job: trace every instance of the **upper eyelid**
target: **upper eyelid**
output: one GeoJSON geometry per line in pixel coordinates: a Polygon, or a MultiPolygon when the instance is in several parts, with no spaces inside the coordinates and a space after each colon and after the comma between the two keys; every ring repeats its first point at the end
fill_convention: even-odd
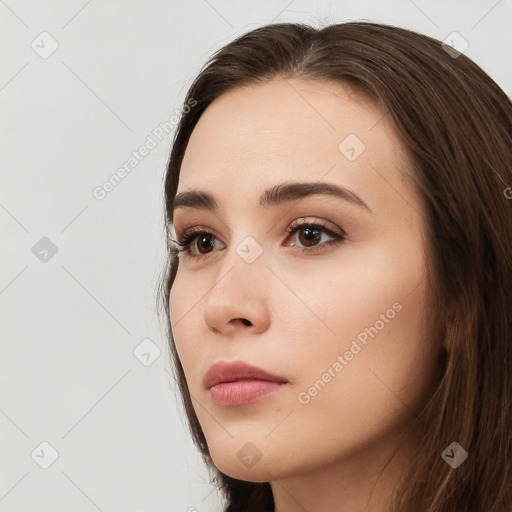
{"type": "MultiPolygon", "coordinates": [[[[333,224],[332,222],[323,219],[313,218],[315,220],[308,220],[308,217],[303,217],[295,220],[288,224],[286,231],[287,238],[293,236],[304,226],[316,226],[327,235],[335,240],[345,240],[348,238],[345,230],[338,227],[334,228],[330,228],[326,223],[333,224]]],[[[214,231],[201,225],[196,225],[184,229],[183,232],[177,233],[176,240],[180,245],[187,246],[187,250],[189,250],[191,244],[193,244],[198,234],[206,234],[211,235],[220,241],[220,239],[214,232],[214,231]]]]}
{"type": "Polygon", "coordinates": [[[300,228],[303,225],[317,225],[321,228],[339,235],[346,236],[345,230],[338,226],[334,223],[325,219],[321,219],[313,217],[309,217],[305,216],[297,219],[291,222],[287,230],[292,226],[296,226],[300,228]]]}
{"type": "MultiPolygon", "coordinates": [[[[292,226],[300,228],[303,225],[313,225],[317,224],[321,228],[341,236],[345,236],[346,234],[344,230],[330,221],[311,216],[305,216],[296,219],[289,223],[288,224],[285,231],[288,231],[292,226]]],[[[193,226],[187,227],[181,230],[175,230],[176,238],[180,239],[188,234],[192,234],[205,232],[213,235],[217,238],[219,238],[212,228],[206,228],[201,223],[193,226]]]]}

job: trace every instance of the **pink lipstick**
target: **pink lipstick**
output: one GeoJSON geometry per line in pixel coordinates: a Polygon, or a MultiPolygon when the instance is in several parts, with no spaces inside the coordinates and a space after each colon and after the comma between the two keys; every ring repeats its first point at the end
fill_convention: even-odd
{"type": "Polygon", "coordinates": [[[274,393],[281,389],[287,381],[282,377],[274,375],[269,372],[240,361],[229,363],[221,361],[214,364],[208,371],[204,378],[203,383],[206,389],[209,389],[211,398],[218,406],[231,407],[244,405],[255,402],[264,397],[274,393]]]}

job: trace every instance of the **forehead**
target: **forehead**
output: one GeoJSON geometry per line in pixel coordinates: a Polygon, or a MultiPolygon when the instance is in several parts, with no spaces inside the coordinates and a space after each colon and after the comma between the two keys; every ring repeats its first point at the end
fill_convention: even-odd
{"type": "Polygon", "coordinates": [[[232,198],[234,194],[245,195],[252,189],[256,197],[258,191],[284,181],[299,180],[304,181],[325,179],[356,187],[361,191],[371,191],[379,181],[370,165],[377,165],[391,180],[398,179],[397,154],[401,142],[389,124],[383,109],[366,94],[345,84],[326,81],[277,78],[263,84],[237,88],[220,96],[204,112],[191,135],[182,163],[178,193],[191,188],[212,191],[228,190],[232,198]]]}

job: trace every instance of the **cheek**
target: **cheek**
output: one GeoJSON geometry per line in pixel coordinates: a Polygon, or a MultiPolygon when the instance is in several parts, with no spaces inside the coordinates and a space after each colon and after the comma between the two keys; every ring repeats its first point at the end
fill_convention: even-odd
{"type": "MultiPolygon", "coordinates": [[[[367,331],[377,323],[379,334],[393,328],[395,332],[409,331],[405,337],[414,337],[422,308],[425,274],[422,252],[411,243],[408,249],[397,251],[395,245],[381,243],[366,246],[347,246],[340,250],[336,258],[320,259],[318,263],[301,261],[294,265],[279,267],[279,274],[288,287],[276,286],[279,295],[273,295],[279,332],[297,334],[297,341],[288,347],[298,354],[309,353],[304,359],[325,360],[324,355],[330,359],[333,353],[344,352],[350,348],[351,341],[358,336],[363,343],[371,338],[367,331]],[[406,308],[407,312],[397,311],[406,308]],[[297,344],[301,347],[295,351],[297,344]]],[[[306,365],[305,370],[312,365],[306,365]]]]}
{"type": "Polygon", "coordinates": [[[170,292],[169,301],[170,318],[173,337],[178,354],[188,381],[193,367],[192,363],[201,350],[201,342],[205,337],[199,333],[200,325],[198,318],[198,308],[202,307],[200,299],[204,291],[197,290],[195,286],[181,278],[179,271],[170,292]]]}
{"type": "Polygon", "coordinates": [[[332,317],[332,325],[340,333],[333,347],[313,353],[304,356],[309,362],[305,367],[305,380],[301,379],[301,397],[303,424],[312,436],[321,431],[331,448],[342,450],[365,445],[398,427],[418,408],[426,392],[430,389],[437,364],[437,350],[420,327],[424,290],[421,285],[411,295],[396,293],[380,301],[376,299],[367,302],[363,309],[353,305],[340,314],[337,321],[332,317]]]}
{"type": "MultiPolygon", "coordinates": [[[[266,445],[267,439],[259,440],[269,452],[276,450],[271,471],[279,471],[280,457],[287,458],[292,448],[284,440],[299,433],[302,440],[317,440],[303,446],[302,454],[295,457],[294,464],[297,471],[319,467],[364,449],[397,434],[418,408],[431,385],[431,380],[437,364],[434,348],[421,328],[421,318],[425,289],[421,284],[411,293],[409,282],[391,289],[383,277],[379,284],[373,280],[372,293],[368,295],[360,288],[361,296],[339,287],[339,283],[332,283],[332,298],[342,305],[331,311],[320,309],[322,318],[336,333],[335,337],[317,321],[312,321],[302,332],[302,340],[290,354],[293,362],[300,371],[293,390],[293,413],[279,427],[283,446],[280,454],[279,441],[271,448],[266,445]]],[[[287,416],[281,412],[279,418],[287,416]]]]}
{"type": "Polygon", "coordinates": [[[402,413],[417,403],[430,382],[437,364],[438,348],[423,330],[422,318],[425,310],[426,275],[421,251],[411,243],[409,250],[397,251],[392,247],[379,246],[353,257],[346,252],[335,267],[321,266],[316,273],[299,272],[301,289],[310,291],[302,295],[303,302],[308,305],[288,314],[296,321],[302,319],[302,332],[293,352],[297,364],[302,369],[296,383],[306,395],[304,399],[309,401],[307,419],[320,427],[321,422],[327,420],[326,415],[350,410],[351,420],[343,423],[353,425],[356,433],[368,418],[379,416],[381,420],[391,411],[402,413]],[[314,418],[323,418],[318,423],[314,418]]]}

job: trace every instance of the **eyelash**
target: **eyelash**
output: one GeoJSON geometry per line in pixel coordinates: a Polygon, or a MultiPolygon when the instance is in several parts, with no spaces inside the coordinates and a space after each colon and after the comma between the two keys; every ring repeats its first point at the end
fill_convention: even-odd
{"type": "MultiPolygon", "coordinates": [[[[292,236],[301,229],[305,227],[313,228],[326,234],[334,238],[329,242],[325,242],[315,248],[301,248],[303,253],[308,253],[322,251],[328,246],[337,246],[345,241],[346,237],[328,228],[323,224],[317,221],[311,222],[305,222],[295,221],[286,230],[288,237],[292,236]]],[[[212,236],[216,238],[214,234],[201,228],[190,228],[184,232],[181,238],[171,240],[175,245],[171,250],[172,255],[176,256],[183,252],[188,256],[193,258],[197,261],[201,260],[209,256],[212,252],[197,256],[190,254],[190,245],[197,239],[199,235],[205,235],[212,236]]]]}

